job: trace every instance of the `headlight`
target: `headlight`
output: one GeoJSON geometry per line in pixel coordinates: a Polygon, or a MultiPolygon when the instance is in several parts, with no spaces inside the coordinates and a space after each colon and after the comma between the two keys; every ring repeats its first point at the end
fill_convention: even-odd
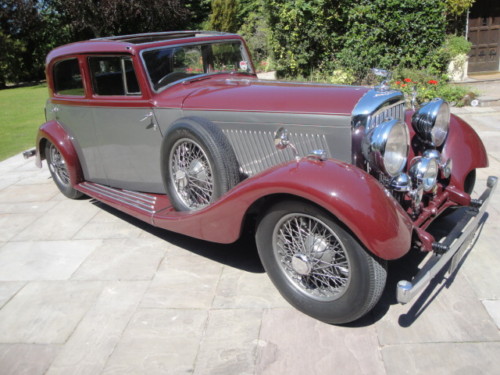
{"type": "Polygon", "coordinates": [[[364,140],[362,149],[364,157],[369,161],[371,167],[392,177],[396,176],[402,171],[406,164],[409,150],[409,132],[407,126],[400,120],[393,119],[385,122],[376,127],[369,132],[364,140]]]}
{"type": "Polygon", "coordinates": [[[434,158],[418,157],[413,159],[410,167],[409,173],[412,180],[415,188],[422,186],[425,192],[431,191],[435,187],[437,183],[437,179],[439,171],[439,166],[438,161],[434,158]]]}
{"type": "Polygon", "coordinates": [[[441,146],[444,142],[448,133],[450,118],[450,111],[448,103],[441,99],[436,98],[422,107],[416,112],[414,114],[412,118],[412,124],[417,134],[424,140],[432,143],[437,147],[441,146]]]}

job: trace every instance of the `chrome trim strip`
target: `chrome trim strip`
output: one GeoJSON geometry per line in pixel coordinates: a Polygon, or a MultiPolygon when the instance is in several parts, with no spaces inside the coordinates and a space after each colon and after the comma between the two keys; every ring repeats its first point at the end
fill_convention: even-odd
{"type": "Polygon", "coordinates": [[[90,182],[84,182],[79,185],[85,189],[96,194],[102,195],[110,199],[116,200],[122,203],[139,209],[149,214],[155,213],[154,207],[156,202],[156,197],[148,194],[126,190],[116,189],[103,185],[90,182]]]}
{"type": "Polygon", "coordinates": [[[489,201],[497,186],[498,177],[490,176],[487,181],[487,188],[482,194],[478,201],[482,202],[479,208],[470,207],[463,217],[450,232],[443,242],[438,245],[445,247],[449,246],[448,250],[441,255],[435,254],[429,259],[412,281],[402,280],[398,282],[397,289],[397,301],[401,304],[405,304],[409,302],[428,285],[430,281],[434,278],[462,247],[462,245],[467,244],[466,240],[478,230],[478,226],[484,216],[489,201]]]}

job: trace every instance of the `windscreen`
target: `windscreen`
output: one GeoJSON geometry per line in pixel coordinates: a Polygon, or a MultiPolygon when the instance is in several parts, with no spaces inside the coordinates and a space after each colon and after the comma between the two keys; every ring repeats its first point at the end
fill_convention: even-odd
{"type": "Polygon", "coordinates": [[[223,73],[254,73],[245,50],[241,42],[237,41],[224,42],[167,47],[144,51],[142,55],[149,77],[151,83],[155,91],[159,91],[163,88],[177,81],[199,75],[223,73]]]}

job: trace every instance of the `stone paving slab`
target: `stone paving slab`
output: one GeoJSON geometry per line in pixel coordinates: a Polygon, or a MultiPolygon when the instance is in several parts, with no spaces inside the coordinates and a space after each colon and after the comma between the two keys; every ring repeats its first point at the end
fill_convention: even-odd
{"type": "Polygon", "coordinates": [[[413,375],[426,375],[430,374],[437,375],[462,374],[498,374],[498,357],[500,353],[500,343],[496,342],[492,343],[433,343],[390,346],[382,348],[382,355],[386,368],[386,375],[400,375],[404,374],[413,375]]]}
{"type": "Polygon", "coordinates": [[[358,327],[343,327],[324,324],[292,309],[271,309],[264,312],[257,354],[256,374],[311,374],[326,375],[334,373],[357,374],[385,374],[384,367],[379,351],[379,344],[374,326],[358,327]]]}
{"type": "MultiPolygon", "coordinates": [[[[500,356],[500,256],[497,245],[500,241],[500,191],[495,195],[488,211],[489,217],[478,240],[457,274],[433,284],[413,303],[403,306],[395,304],[394,287],[406,271],[415,269],[421,259],[406,258],[390,263],[387,290],[373,312],[358,322],[344,326],[331,326],[310,318],[293,309],[276,291],[260,264],[253,240],[245,238],[232,245],[212,244],[158,229],[92,200],[69,201],[58,192],[46,167],[37,170],[33,162],[18,155],[0,163],[0,374],[224,374],[425,374],[498,374],[496,359],[500,356]]],[[[490,167],[477,173],[476,193],[483,190],[487,175],[500,175],[500,107],[466,108],[455,110],[472,125],[485,142],[490,158],[490,167]]]]}

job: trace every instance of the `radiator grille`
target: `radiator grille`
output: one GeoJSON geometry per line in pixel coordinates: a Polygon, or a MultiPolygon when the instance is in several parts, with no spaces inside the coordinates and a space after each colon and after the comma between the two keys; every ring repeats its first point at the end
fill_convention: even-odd
{"type": "Polygon", "coordinates": [[[404,121],[405,111],[405,105],[404,101],[402,101],[392,105],[384,107],[370,116],[368,123],[367,130],[369,130],[379,125],[383,122],[389,119],[399,119],[404,121]]]}
{"type": "MultiPolygon", "coordinates": [[[[274,132],[268,131],[236,130],[230,129],[223,131],[233,148],[241,168],[244,173],[251,176],[271,167],[293,159],[295,155],[290,147],[284,150],[277,150],[274,145],[274,132]]],[[[297,149],[300,156],[305,156],[313,150],[320,149],[326,151],[327,157],[331,157],[330,151],[327,144],[325,136],[321,134],[299,133],[290,132],[290,141],[297,149]]]]}

